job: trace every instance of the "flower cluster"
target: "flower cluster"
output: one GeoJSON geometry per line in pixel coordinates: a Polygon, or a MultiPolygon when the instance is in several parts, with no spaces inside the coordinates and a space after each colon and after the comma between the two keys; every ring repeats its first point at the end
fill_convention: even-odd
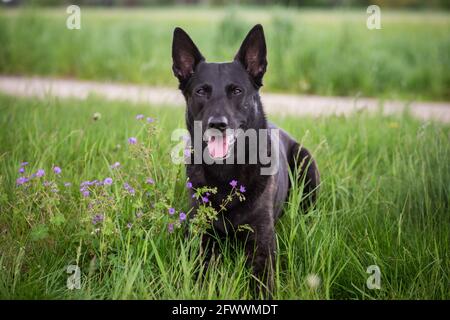
{"type": "Polygon", "coordinates": [[[233,180],[228,183],[232,187],[228,194],[224,195],[218,195],[218,189],[205,186],[202,187],[194,188],[193,184],[189,181],[186,183],[186,187],[192,192],[192,198],[197,200],[197,209],[195,214],[192,219],[192,229],[194,233],[200,233],[206,231],[214,220],[217,220],[219,214],[226,212],[229,205],[236,199],[242,202],[246,199],[243,194],[247,191],[244,185],[239,185],[238,180],[233,180]]]}
{"type": "MultiPolygon", "coordinates": [[[[136,120],[143,120],[145,117],[143,114],[140,114],[136,115],[136,120]]],[[[150,117],[146,117],[146,120],[147,123],[153,123],[154,121],[154,119],[150,117]]]]}
{"type": "MultiPolygon", "coordinates": [[[[154,118],[150,117],[146,117],[142,114],[137,114],[135,118],[139,121],[143,120],[145,117],[147,124],[150,124],[154,122],[155,120],[154,118]]],[[[135,137],[129,137],[128,140],[128,144],[131,145],[136,145],[138,143],[138,139],[135,137]]]]}
{"type": "Polygon", "coordinates": [[[104,220],[104,215],[102,214],[98,214],[94,215],[94,216],[92,220],[92,224],[95,225],[99,223],[102,223],[104,220]]]}
{"type": "MultiPolygon", "coordinates": [[[[14,212],[23,217],[25,223],[30,229],[31,239],[38,240],[54,236],[53,227],[62,228],[77,235],[85,245],[97,255],[106,257],[116,246],[120,239],[117,235],[125,230],[133,237],[140,239],[146,234],[158,234],[167,230],[170,223],[174,229],[187,219],[187,213],[173,209],[173,215],[167,214],[169,204],[173,204],[173,195],[167,191],[165,184],[157,185],[165,171],[161,164],[155,165],[155,161],[160,161],[155,155],[163,154],[159,150],[160,146],[156,139],[143,139],[154,135],[158,130],[154,118],[137,115],[136,119],[144,122],[148,135],[135,134],[127,140],[131,146],[124,151],[118,143],[112,150],[120,157],[123,150],[131,161],[124,162],[112,161],[105,168],[106,174],[93,177],[86,177],[76,183],[65,181],[65,176],[69,170],[57,163],[46,166],[24,161],[19,163],[14,183],[16,187],[14,191],[15,201],[14,212]],[[68,206],[77,208],[75,216],[69,216],[73,211],[67,210],[68,206]]],[[[95,120],[100,120],[101,114],[95,114],[95,120]]]]}
{"type": "MultiPolygon", "coordinates": [[[[229,184],[231,185],[233,189],[236,188],[237,188],[238,182],[237,180],[232,180],[229,184]]],[[[245,193],[246,191],[246,189],[244,185],[240,185],[239,190],[240,193],[245,193]]]]}
{"type": "MultiPolygon", "coordinates": [[[[26,174],[26,168],[29,164],[29,162],[24,161],[26,162],[21,162],[19,168],[18,172],[20,175],[16,180],[16,184],[17,186],[21,186],[25,185],[30,182],[34,179],[38,179],[43,177],[47,175],[44,169],[40,168],[34,173],[28,176],[24,175],[26,174]]],[[[43,181],[42,185],[45,187],[52,187],[52,192],[56,193],[58,190],[56,183],[55,183],[51,181],[43,181]]],[[[61,168],[57,166],[53,166],[52,170],[55,176],[60,176],[62,172],[61,168]]],[[[63,185],[67,186],[67,182],[63,185]]]]}
{"type": "Polygon", "coordinates": [[[58,166],[53,166],[46,171],[43,167],[32,171],[30,163],[25,161],[20,163],[18,171],[19,175],[15,180],[16,187],[14,191],[15,197],[15,201],[14,212],[20,214],[26,220],[27,224],[30,228],[30,238],[34,241],[38,241],[48,237],[52,227],[59,227],[66,222],[65,216],[60,207],[62,203],[63,198],[70,196],[70,183],[61,181],[61,178],[63,170],[58,166]],[[61,189],[67,191],[61,193],[61,189]]]}
{"type": "Polygon", "coordinates": [[[123,186],[125,190],[126,191],[132,196],[136,195],[134,194],[136,193],[134,188],[129,185],[129,183],[125,182],[123,185],[123,186]]]}
{"type": "Polygon", "coordinates": [[[168,232],[171,233],[173,232],[175,227],[181,227],[183,222],[187,219],[187,214],[181,211],[177,214],[179,215],[176,214],[177,212],[175,208],[171,207],[169,208],[168,209],[168,213],[171,219],[168,225],[168,232]]]}
{"type": "Polygon", "coordinates": [[[80,187],[80,191],[83,197],[89,197],[93,188],[94,187],[103,186],[104,182],[96,179],[96,180],[89,181],[89,180],[81,182],[80,187]]]}

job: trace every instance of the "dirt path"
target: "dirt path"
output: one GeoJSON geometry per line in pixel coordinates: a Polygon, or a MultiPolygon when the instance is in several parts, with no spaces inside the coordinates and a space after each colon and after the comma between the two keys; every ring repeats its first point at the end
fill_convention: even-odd
{"type": "MultiPolygon", "coordinates": [[[[184,100],[179,91],[174,88],[152,87],[147,86],[72,80],[35,77],[0,76],[0,92],[11,95],[43,98],[50,95],[62,98],[72,98],[85,99],[90,94],[95,94],[111,100],[119,100],[135,102],[141,102],[159,105],[170,105],[180,107],[184,106],[184,100]]],[[[260,94],[266,111],[273,114],[294,115],[304,115],[323,116],[337,114],[342,114],[346,115],[356,111],[366,109],[370,112],[376,111],[380,103],[379,99],[367,98],[327,97],[264,93],[260,94]]],[[[411,102],[409,106],[413,115],[422,120],[436,120],[450,124],[450,102],[411,102]]],[[[385,114],[401,113],[408,103],[395,101],[384,101],[383,108],[385,114]]]]}

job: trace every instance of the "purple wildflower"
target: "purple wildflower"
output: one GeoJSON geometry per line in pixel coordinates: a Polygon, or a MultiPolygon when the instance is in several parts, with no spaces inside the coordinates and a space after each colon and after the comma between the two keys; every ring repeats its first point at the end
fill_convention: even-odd
{"type": "Polygon", "coordinates": [[[191,189],[193,186],[191,182],[187,182],[186,187],[189,189],[191,189]]]}
{"type": "Polygon", "coordinates": [[[169,208],[168,211],[170,215],[173,215],[175,213],[175,209],[173,208],[169,208]]]}
{"type": "Polygon", "coordinates": [[[237,186],[238,182],[236,180],[232,180],[229,184],[234,188],[237,186]]]}
{"type": "Polygon", "coordinates": [[[50,192],[54,193],[58,193],[58,189],[56,188],[54,188],[50,190],[52,191],[50,192]]]}
{"type": "Polygon", "coordinates": [[[179,216],[179,220],[182,221],[184,221],[186,218],[186,214],[184,212],[180,212],[179,216]]]}
{"type": "Polygon", "coordinates": [[[22,185],[27,182],[28,182],[28,178],[24,177],[19,177],[16,181],[16,185],[22,185]]]}
{"type": "Polygon", "coordinates": [[[209,201],[210,200],[206,197],[202,197],[203,204],[204,203],[208,203],[209,201]]]}
{"type": "Polygon", "coordinates": [[[47,187],[51,185],[52,183],[49,181],[44,181],[43,184],[43,186],[47,187]]]}
{"type": "Polygon", "coordinates": [[[23,162],[19,165],[22,167],[29,165],[28,164],[28,162],[23,162]]]}
{"type": "Polygon", "coordinates": [[[113,181],[113,179],[109,177],[108,177],[104,179],[103,183],[106,185],[111,185],[113,181]]]}
{"type": "Polygon", "coordinates": [[[38,177],[41,177],[45,175],[45,171],[43,169],[39,169],[36,173],[37,178],[38,177]]]}
{"type": "Polygon", "coordinates": [[[82,195],[85,197],[89,197],[90,193],[89,191],[84,189],[83,191],[82,189],[82,195]]]}
{"type": "Polygon", "coordinates": [[[144,214],[140,211],[136,213],[136,218],[138,218],[138,219],[142,217],[143,215],[144,214]]]}
{"type": "Polygon", "coordinates": [[[128,183],[124,183],[124,188],[127,192],[128,191],[129,194],[134,195],[135,195],[135,191],[134,188],[131,187],[128,183]]]}
{"type": "Polygon", "coordinates": [[[92,224],[95,225],[98,223],[99,223],[103,222],[104,218],[105,217],[101,214],[98,214],[94,216],[92,220],[92,224]]]}
{"type": "Polygon", "coordinates": [[[140,120],[144,118],[144,115],[143,114],[139,114],[136,116],[136,120],[140,120]]]}
{"type": "Polygon", "coordinates": [[[153,185],[154,184],[154,180],[151,178],[147,178],[146,181],[147,184],[153,185]]]}
{"type": "Polygon", "coordinates": [[[64,183],[65,188],[66,187],[70,187],[72,184],[69,182],[65,182],[67,183],[64,183]]]}
{"type": "Polygon", "coordinates": [[[25,172],[25,168],[23,167],[22,166],[19,170],[19,173],[24,173],[25,172]]]}
{"type": "Polygon", "coordinates": [[[148,117],[146,118],[147,122],[147,123],[151,123],[154,122],[154,119],[150,117],[148,117]]]}
{"type": "Polygon", "coordinates": [[[130,221],[127,225],[127,228],[130,229],[131,229],[132,225],[132,224],[130,221]]]}
{"type": "Polygon", "coordinates": [[[128,139],[128,143],[131,144],[136,144],[137,143],[137,139],[135,137],[131,137],[128,139]]]}
{"type": "Polygon", "coordinates": [[[79,185],[82,187],[84,187],[90,185],[90,181],[84,181],[79,185]]]}
{"type": "Polygon", "coordinates": [[[168,232],[171,233],[174,231],[174,224],[173,223],[169,223],[168,228],[168,232]]]}
{"type": "Polygon", "coordinates": [[[241,185],[239,190],[241,193],[245,193],[246,191],[246,190],[245,186],[241,185]]]}
{"type": "Polygon", "coordinates": [[[110,169],[115,169],[119,167],[120,167],[120,163],[118,162],[116,162],[110,166],[112,168],[110,169]]]}

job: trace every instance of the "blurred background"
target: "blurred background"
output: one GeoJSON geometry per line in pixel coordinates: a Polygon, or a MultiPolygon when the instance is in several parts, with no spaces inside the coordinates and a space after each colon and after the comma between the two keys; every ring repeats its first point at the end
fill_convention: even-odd
{"type": "Polygon", "coordinates": [[[191,5],[195,4],[212,5],[240,4],[249,5],[272,5],[303,6],[335,7],[338,6],[367,6],[371,4],[381,5],[379,6],[420,8],[421,7],[450,7],[449,1],[445,0],[372,0],[374,1],[366,0],[238,0],[231,1],[223,0],[77,0],[73,1],[49,0],[3,0],[3,2],[8,3],[12,5],[28,3],[33,3],[39,5],[61,5],[61,3],[83,5],[126,6],[142,6],[165,5],[191,5]]]}
{"type": "Polygon", "coordinates": [[[112,81],[174,87],[177,83],[171,72],[171,43],[174,26],[180,26],[188,32],[209,61],[230,61],[249,29],[256,23],[263,23],[267,38],[269,67],[265,79],[264,91],[333,96],[363,96],[407,100],[411,99],[445,101],[450,100],[450,0],[381,0],[377,1],[355,0],[304,0],[264,1],[182,0],[170,1],[148,0],[86,0],[82,1],[30,0],[3,0],[0,10],[0,75],[39,75],[52,77],[112,81]],[[78,4],[81,9],[81,30],[69,30],[66,26],[67,13],[66,9],[69,4],[78,4]],[[381,9],[381,30],[369,30],[366,25],[369,15],[366,11],[368,4],[378,4],[381,9]]]}

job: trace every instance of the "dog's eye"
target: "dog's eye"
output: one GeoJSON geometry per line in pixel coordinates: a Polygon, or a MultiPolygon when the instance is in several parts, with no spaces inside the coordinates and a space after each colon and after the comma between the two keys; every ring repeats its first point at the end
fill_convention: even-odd
{"type": "Polygon", "coordinates": [[[205,96],[207,94],[207,90],[204,88],[200,88],[195,91],[198,96],[205,96]]]}
{"type": "Polygon", "coordinates": [[[232,94],[234,95],[238,95],[242,93],[242,89],[241,89],[237,87],[236,87],[232,89],[232,94]]]}

